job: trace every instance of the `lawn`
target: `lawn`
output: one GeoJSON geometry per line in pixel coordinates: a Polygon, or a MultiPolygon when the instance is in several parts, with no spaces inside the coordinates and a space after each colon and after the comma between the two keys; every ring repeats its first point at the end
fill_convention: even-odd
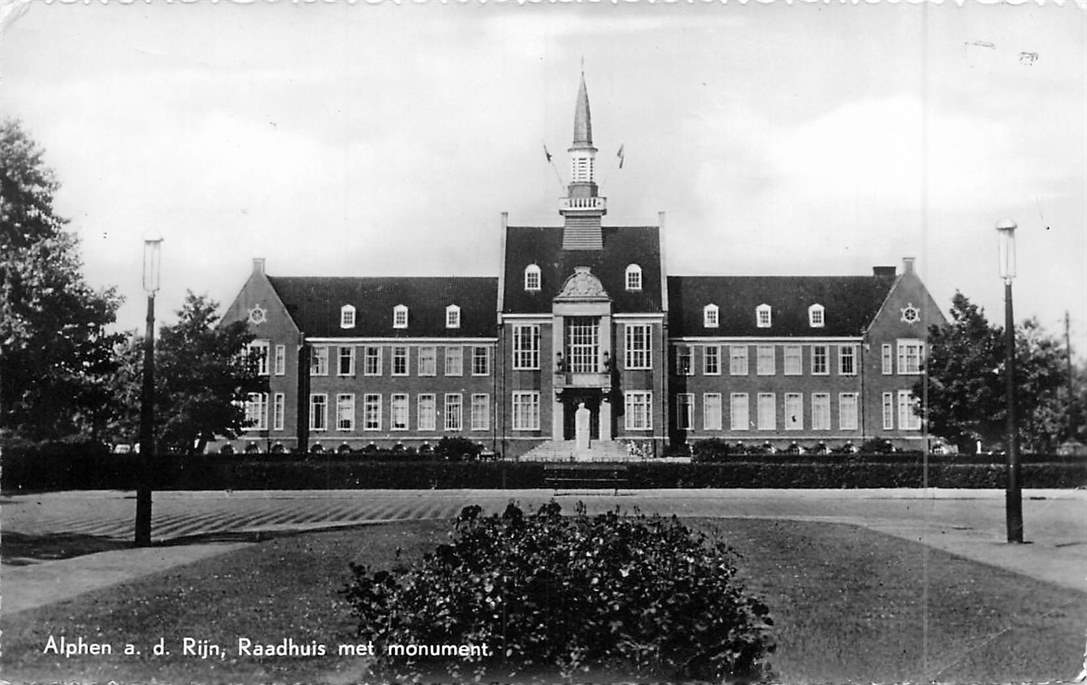
{"type": "MultiPolygon", "coordinates": [[[[1083,648],[1083,620],[1087,613],[1087,596],[885,535],[850,526],[805,522],[741,519],[688,521],[726,539],[741,556],[739,567],[750,588],[764,597],[775,619],[778,648],[770,660],[778,680],[791,683],[844,682],[1001,682],[1069,679],[1078,669],[1083,648]]],[[[281,536],[231,553],[3,619],[3,679],[12,681],[189,682],[357,682],[364,674],[365,658],[336,656],[336,645],[354,641],[354,627],[337,593],[347,580],[349,560],[391,566],[398,547],[407,561],[443,540],[449,524],[430,521],[373,526],[333,532],[281,536]],[[139,656],[78,656],[69,658],[41,653],[50,635],[112,644],[118,651],[129,641],[145,652],[139,656]],[[257,643],[325,644],[332,654],[322,657],[237,657],[235,649],[239,636],[257,643]],[[180,655],[184,636],[227,647],[225,659],[180,655]],[[173,654],[155,657],[146,653],[161,636],[173,654]]]]}

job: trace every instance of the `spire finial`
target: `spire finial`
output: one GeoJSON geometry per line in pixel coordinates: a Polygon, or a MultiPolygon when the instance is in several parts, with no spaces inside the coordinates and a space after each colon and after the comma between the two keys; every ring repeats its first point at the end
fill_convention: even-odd
{"type": "Polygon", "coordinates": [[[575,111],[574,134],[573,144],[575,147],[580,146],[592,147],[591,117],[584,74],[582,69],[580,80],[575,111]]]}

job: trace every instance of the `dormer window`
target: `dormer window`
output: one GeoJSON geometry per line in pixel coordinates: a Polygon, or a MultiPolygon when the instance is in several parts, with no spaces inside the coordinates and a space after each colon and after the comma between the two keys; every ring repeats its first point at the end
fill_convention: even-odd
{"type": "Polygon", "coordinates": [[[756,309],[756,324],[758,328],[767,328],[771,327],[772,318],[771,317],[771,306],[767,304],[761,304],[756,309]]]}
{"type": "Polygon", "coordinates": [[[703,324],[705,328],[718,328],[719,324],[719,309],[717,305],[713,304],[708,304],[703,309],[703,324]]]}
{"type": "Polygon", "coordinates": [[[524,289],[527,291],[539,291],[541,288],[541,272],[539,267],[535,264],[531,264],[525,268],[524,275],[524,289]]]}
{"type": "Polygon", "coordinates": [[[446,307],[446,328],[457,329],[455,328],[460,328],[460,317],[461,311],[459,306],[454,304],[446,307]]]}
{"type": "Polygon", "coordinates": [[[345,305],[341,307],[341,316],[340,327],[346,329],[355,327],[356,315],[356,310],[354,306],[350,305],[345,305]]]}
{"type": "Polygon", "coordinates": [[[626,291],[642,291],[642,270],[640,266],[636,264],[631,264],[626,268],[625,275],[626,291]]]}
{"type": "Polygon", "coordinates": [[[408,307],[404,305],[395,305],[393,312],[393,327],[399,329],[408,328],[408,307]]]}
{"type": "Polygon", "coordinates": [[[819,304],[812,304],[808,310],[810,327],[816,328],[820,328],[824,326],[824,307],[819,304]]]}

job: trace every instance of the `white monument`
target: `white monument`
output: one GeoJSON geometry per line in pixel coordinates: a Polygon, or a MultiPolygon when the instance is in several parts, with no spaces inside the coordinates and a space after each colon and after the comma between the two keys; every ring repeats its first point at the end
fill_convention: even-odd
{"type": "Polygon", "coordinates": [[[590,449],[590,429],[591,413],[589,409],[585,407],[584,402],[580,402],[578,408],[575,412],[575,448],[578,452],[590,449]]]}

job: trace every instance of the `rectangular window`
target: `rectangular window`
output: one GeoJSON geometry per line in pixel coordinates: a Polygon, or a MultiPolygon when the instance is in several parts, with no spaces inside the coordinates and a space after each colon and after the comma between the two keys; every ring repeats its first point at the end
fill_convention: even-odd
{"type": "Polygon", "coordinates": [[[407,394],[393,394],[390,399],[390,426],[391,430],[408,430],[409,426],[409,399],[407,394]]]}
{"type": "Polygon", "coordinates": [[[327,395],[323,394],[312,394],[310,397],[310,406],[309,417],[310,429],[314,431],[323,431],[327,429],[327,395]]]}
{"type": "Polygon", "coordinates": [[[268,393],[249,393],[247,399],[245,407],[247,427],[247,430],[267,430],[267,409],[268,393]]]}
{"type": "Polygon", "coordinates": [[[311,349],[310,366],[310,376],[328,376],[328,358],[329,348],[326,346],[316,346],[311,349]]]}
{"type": "Polygon", "coordinates": [[[798,345],[786,345],[784,348],[784,375],[802,375],[802,348],[798,345]]]}
{"type": "Polygon", "coordinates": [[[363,429],[369,431],[381,430],[381,394],[364,394],[364,417],[363,429]]]}
{"type": "Polygon", "coordinates": [[[354,416],[355,412],[354,399],[354,394],[338,394],[336,401],[336,429],[339,431],[352,431],[354,428],[354,416]]]}
{"type": "Polygon", "coordinates": [[[898,390],[898,421],[900,430],[919,430],[921,427],[921,417],[914,411],[918,403],[910,390],[898,390]]]}
{"type": "Polygon", "coordinates": [[[489,430],[489,418],[490,414],[489,395],[485,394],[473,394],[471,398],[470,423],[470,429],[474,431],[484,431],[489,430]]]}
{"type": "Polygon", "coordinates": [[[539,430],[540,424],[540,393],[536,391],[518,391],[512,393],[513,425],[513,430],[539,430]]]}
{"type": "Polygon", "coordinates": [[[902,339],[897,341],[898,349],[898,374],[920,374],[923,355],[923,343],[918,340],[912,340],[902,339]]]}
{"type": "Polygon", "coordinates": [[[693,426],[694,395],[684,393],[676,395],[676,428],[680,430],[690,430],[693,426]]]}
{"type": "Polygon", "coordinates": [[[775,349],[773,345],[759,345],[757,348],[757,375],[774,375],[776,372],[775,353],[775,349]]]}
{"type": "Polygon", "coordinates": [[[571,317],[566,320],[566,356],[567,370],[573,373],[599,373],[598,321],[594,318],[588,317],[571,317]]]}
{"type": "Polygon", "coordinates": [[[828,345],[813,345],[811,349],[812,356],[811,361],[812,368],[811,373],[815,375],[826,375],[829,373],[828,362],[828,345]]]}
{"type": "Polygon", "coordinates": [[[409,356],[408,347],[404,346],[392,346],[392,366],[391,375],[396,376],[404,376],[408,375],[409,363],[409,356]]]}
{"type": "Polygon", "coordinates": [[[540,366],[540,327],[536,324],[521,324],[513,326],[513,368],[519,370],[538,370],[540,366]]]}
{"type": "Polygon", "coordinates": [[[839,375],[856,375],[856,349],[854,345],[838,345],[839,359],[839,375]]]}
{"type": "Polygon", "coordinates": [[[255,368],[258,375],[266,376],[269,375],[269,340],[254,340],[248,344],[248,357],[249,361],[255,368]]]}
{"type": "Polygon", "coordinates": [[[490,349],[486,346],[474,346],[472,354],[472,375],[477,376],[486,376],[490,375],[490,349]]]}
{"type": "Polygon", "coordinates": [[[285,375],[286,357],[286,346],[284,345],[280,344],[275,346],[274,365],[274,371],[275,375],[280,376],[285,375]]]}
{"type": "Polygon", "coordinates": [[[436,376],[436,347],[432,346],[424,346],[419,348],[418,357],[418,376],[436,376]]]}
{"type": "Polygon", "coordinates": [[[652,423],[651,407],[652,403],[652,393],[648,391],[627,391],[624,396],[625,410],[625,420],[624,425],[627,430],[652,430],[652,423]]]}
{"type": "Polygon", "coordinates": [[[730,375],[748,375],[748,353],[747,346],[743,345],[733,345],[729,347],[730,357],[730,375]]]}
{"type": "Polygon", "coordinates": [[[444,397],[444,428],[448,431],[458,431],[462,430],[462,396],[458,393],[447,393],[444,397]]]}
{"type": "Polygon", "coordinates": [[[786,393],[784,397],[784,418],[786,430],[802,430],[804,426],[803,413],[803,396],[799,393],[786,393]]]}
{"type": "Polygon", "coordinates": [[[881,370],[883,375],[891,375],[894,373],[893,368],[893,352],[891,344],[883,344],[881,347],[881,370]]]}
{"type": "Polygon", "coordinates": [[[720,393],[704,393],[703,409],[704,419],[703,423],[705,430],[721,430],[722,426],[722,397],[720,393]]]}
{"type": "Polygon", "coordinates": [[[338,375],[343,376],[350,376],[354,374],[354,356],[355,350],[354,346],[340,346],[338,349],[338,375]]]}
{"type": "MultiPolygon", "coordinates": [[[[882,395],[882,424],[884,430],[894,430],[894,395],[890,392],[884,392],[882,395]]],[[[884,347],[890,347],[888,344],[884,347]]]]}
{"type": "Polygon", "coordinates": [[[720,375],[720,347],[715,345],[712,345],[703,347],[704,375],[720,375]]]}
{"type": "Polygon", "coordinates": [[[734,431],[747,430],[749,427],[749,408],[748,395],[745,393],[732,393],[730,396],[730,429],[734,431]]]}
{"type": "Polygon", "coordinates": [[[275,393],[273,399],[273,430],[284,430],[285,408],[285,393],[275,393]]]}
{"type": "Polygon", "coordinates": [[[417,413],[418,429],[421,431],[431,431],[436,430],[436,399],[434,394],[420,394],[418,397],[418,409],[417,413]]]}
{"type": "Polygon", "coordinates": [[[841,430],[856,430],[858,427],[858,393],[841,393],[839,397],[839,422],[841,430]]]}
{"type": "Polygon", "coordinates": [[[830,411],[830,397],[829,393],[812,393],[812,430],[830,430],[831,426],[830,411]]]}
{"type": "Polygon", "coordinates": [[[625,360],[624,368],[629,369],[651,369],[651,324],[625,324],[625,360]]]}
{"type": "Polygon", "coordinates": [[[690,346],[684,345],[679,345],[675,347],[676,359],[676,375],[684,376],[693,374],[692,351],[690,346]]]}
{"type": "Polygon", "coordinates": [[[757,397],[757,428],[760,430],[772,430],[776,429],[776,401],[774,393],[759,393],[757,397]]]}
{"type": "Polygon", "coordinates": [[[444,349],[444,372],[446,376],[461,376],[463,372],[462,368],[463,362],[463,348],[460,346],[446,346],[444,349]]]}
{"type": "Polygon", "coordinates": [[[381,346],[366,346],[364,353],[364,375],[369,376],[380,376],[382,373],[381,346]]]}

